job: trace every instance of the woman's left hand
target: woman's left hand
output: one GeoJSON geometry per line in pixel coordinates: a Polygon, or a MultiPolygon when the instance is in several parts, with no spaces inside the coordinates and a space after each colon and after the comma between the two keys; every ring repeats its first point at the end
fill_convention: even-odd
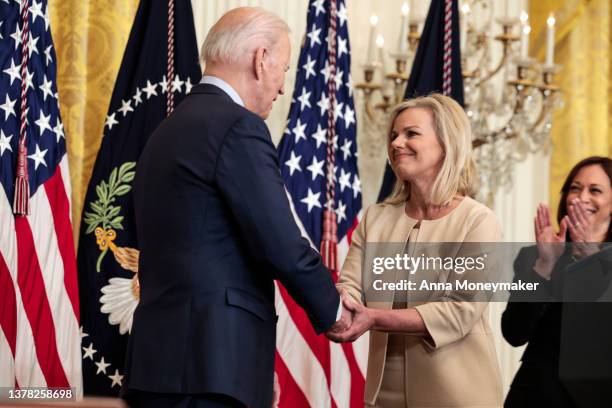
{"type": "Polygon", "coordinates": [[[573,248],[577,255],[583,257],[591,255],[599,250],[598,246],[596,243],[596,235],[595,226],[591,217],[588,217],[585,207],[579,199],[574,199],[568,207],[569,223],[569,230],[571,241],[575,244],[573,248]]]}
{"type": "Polygon", "coordinates": [[[375,315],[376,311],[356,303],[347,298],[343,298],[343,306],[350,311],[353,315],[351,327],[341,333],[333,334],[333,340],[339,342],[352,342],[358,339],[362,334],[371,329],[375,322],[375,315]]]}

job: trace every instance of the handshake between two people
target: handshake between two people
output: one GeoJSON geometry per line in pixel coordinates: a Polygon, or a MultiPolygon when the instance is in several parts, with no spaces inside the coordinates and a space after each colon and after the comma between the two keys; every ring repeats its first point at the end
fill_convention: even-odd
{"type": "Polygon", "coordinates": [[[331,340],[338,343],[343,342],[352,342],[358,339],[364,333],[372,328],[375,324],[375,310],[366,307],[352,300],[346,291],[339,289],[342,310],[341,317],[325,334],[331,340]]]}

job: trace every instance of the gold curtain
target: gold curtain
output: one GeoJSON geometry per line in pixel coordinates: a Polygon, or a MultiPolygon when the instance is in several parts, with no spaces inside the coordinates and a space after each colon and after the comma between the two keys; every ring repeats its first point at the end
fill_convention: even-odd
{"type": "Polygon", "coordinates": [[[57,56],[57,82],[61,113],[65,131],[71,176],[72,196],[72,216],[74,237],[77,244],[83,203],[94,163],[101,142],[104,123],[117,74],[138,4],[138,0],[49,0],[49,6],[52,34],[57,56]]]}
{"type": "Polygon", "coordinates": [[[612,73],[611,69],[612,53],[612,6],[610,0],[566,0],[562,2],[555,0],[531,0],[529,18],[533,33],[531,47],[539,61],[543,61],[546,45],[546,20],[552,11],[557,21],[555,36],[555,63],[561,64],[561,72],[554,78],[563,91],[564,107],[556,112],[553,117],[552,139],[554,144],[550,167],[550,203],[555,215],[559,197],[559,192],[566,177],[572,167],[583,158],[593,155],[612,156],[612,73]]]}

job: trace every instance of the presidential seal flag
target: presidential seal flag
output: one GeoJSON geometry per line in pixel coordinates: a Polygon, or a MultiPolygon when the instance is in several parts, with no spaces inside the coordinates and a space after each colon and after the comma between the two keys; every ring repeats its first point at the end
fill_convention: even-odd
{"type": "MultiPolygon", "coordinates": [[[[357,224],[361,209],[361,188],[357,165],[356,125],[352,81],[350,71],[350,51],[346,7],[344,0],[311,0],[308,7],[307,32],[300,53],[292,102],[285,132],[279,146],[279,159],[283,178],[302,232],[321,253],[324,262],[335,278],[348,250],[351,234],[357,224]]],[[[367,335],[352,344],[339,345],[328,341],[324,335],[317,336],[311,326],[305,313],[279,283],[277,287],[276,308],[279,315],[277,342],[276,367],[280,389],[279,407],[363,407],[364,381],[367,361],[367,335]]]]}
{"type": "Polygon", "coordinates": [[[0,314],[0,387],[20,388],[29,387],[74,387],[78,394],[82,391],[79,326],[79,304],[74,247],[70,216],[70,181],[65,136],[59,110],[56,85],[56,58],[52,41],[46,0],[0,1],[0,186],[0,314]]]}
{"type": "Polygon", "coordinates": [[[117,395],[122,384],[125,352],[133,314],[139,299],[138,270],[138,243],[135,229],[132,196],[132,182],[138,169],[136,164],[149,135],[182,99],[201,76],[191,4],[189,0],[170,0],[166,1],[141,1],[135,19],[117,78],[104,128],[104,135],[85,199],[78,251],[79,291],[82,300],[81,311],[84,389],[86,394],[105,395],[117,395]]]}

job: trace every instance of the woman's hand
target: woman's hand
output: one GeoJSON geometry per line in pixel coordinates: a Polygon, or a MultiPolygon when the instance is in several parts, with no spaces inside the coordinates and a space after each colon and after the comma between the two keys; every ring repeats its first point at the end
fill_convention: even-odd
{"type": "Polygon", "coordinates": [[[348,329],[340,333],[327,334],[328,337],[334,341],[339,342],[352,342],[359,338],[364,333],[369,330],[375,323],[375,315],[376,311],[374,309],[370,309],[354,302],[347,297],[343,297],[343,306],[352,313],[352,324],[348,329]]]}
{"type": "Polygon", "coordinates": [[[569,227],[570,238],[575,245],[573,247],[574,254],[580,257],[585,257],[596,253],[599,249],[597,243],[596,228],[591,217],[588,217],[585,207],[579,199],[574,199],[568,207],[569,227]]]}
{"type": "Polygon", "coordinates": [[[565,243],[569,220],[568,216],[564,217],[560,223],[560,229],[558,233],[555,233],[551,222],[550,210],[548,206],[544,204],[540,204],[537,209],[536,216],[534,220],[535,237],[537,242],[539,256],[533,270],[545,279],[550,279],[554,265],[563,253],[565,248],[561,244],[565,243]]]}

